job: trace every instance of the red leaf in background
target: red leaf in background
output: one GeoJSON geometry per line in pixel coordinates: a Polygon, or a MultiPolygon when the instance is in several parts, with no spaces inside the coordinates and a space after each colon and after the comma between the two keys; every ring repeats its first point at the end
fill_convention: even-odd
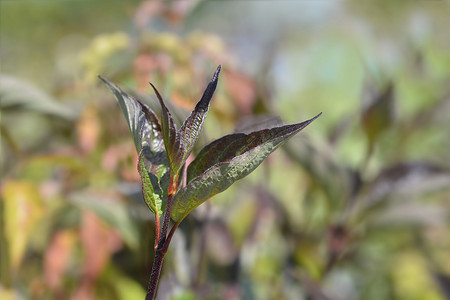
{"type": "Polygon", "coordinates": [[[83,213],[80,236],[81,234],[81,240],[84,250],[85,259],[83,269],[83,278],[84,278],[90,281],[95,281],[98,277],[108,261],[112,253],[116,251],[122,247],[122,242],[118,233],[105,225],[94,213],[87,211],[83,213]]]}
{"type": "Polygon", "coordinates": [[[44,280],[47,285],[51,290],[56,291],[61,287],[63,276],[68,266],[70,257],[75,244],[77,241],[77,237],[75,232],[68,230],[59,230],[53,237],[49,247],[47,249],[44,256],[44,280]]]}
{"type": "Polygon", "coordinates": [[[225,84],[227,91],[236,105],[241,116],[242,115],[248,115],[252,114],[253,107],[256,101],[257,95],[255,83],[249,78],[245,75],[241,73],[237,72],[227,71],[225,77],[225,84]]]}

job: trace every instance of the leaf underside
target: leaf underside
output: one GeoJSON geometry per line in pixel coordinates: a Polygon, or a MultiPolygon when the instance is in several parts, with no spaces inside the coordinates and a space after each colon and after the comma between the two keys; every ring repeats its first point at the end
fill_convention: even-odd
{"type": "Polygon", "coordinates": [[[189,166],[187,172],[187,185],[183,188],[175,195],[171,209],[171,217],[173,221],[179,222],[183,219],[195,208],[216,194],[225,190],[236,181],[245,177],[258,167],[264,159],[290,138],[303,129],[320,115],[320,114],[311,119],[301,123],[257,131],[249,134],[232,134],[221,138],[204,147],[197,157],[189,166]]]}
{"type": "Polygon", "coordinates": [[[136,149],[139,154],[138,169],[142,182],[144,200],[151,211],[156,215],[161,215],[165,208],[167,200],[167,190],[170,175],[169,164],[164,146],[163,135],[159,121],[155,113],[146,105],[135,99],[123,91],[117,86],[104,78],[100,76],[99,77],[113,92],[119,104],[126,119],[135,144],[136,149]]]}

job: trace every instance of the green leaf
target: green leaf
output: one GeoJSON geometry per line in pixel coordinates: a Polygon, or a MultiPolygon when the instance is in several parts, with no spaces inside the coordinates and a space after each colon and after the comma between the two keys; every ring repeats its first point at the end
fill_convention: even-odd
{"type": "Polygon", "coordinates": [[[394,118],[394,113],[393,109],[394,101],[394,87],[392,82],[391,82],[372,99],[370,105],[363,111],[362,116],[362,123],[365,133],[369,140],[369,143],[373,144],[380,134],[386,130],[392,125],[394,118]]]}
{"type": "Polygon", "coordinates": [[[210,82],[205,90],[203,95],[201,99],[197,104],[195,108],[190,115],[185,121],[180,129],[180,133],[184,150],[182,161],[183,164],[190,154],[198,137],[209,109],[209,105],[216,88],[219,74],[222,66],[219,65],[214,74],[210,82]]]}
{"type": "Polygon", "coordinates": [[[195,208],[216,194],[225,190],[236,181],[245,177],[258,167],[266,157],[293,136],[317,118],[320,114],[313,118],[301,123],[262,130],[248,134],[232,134],[219,139],[206,146],[189,166],[187,172],[187,185],[175,195],[171,209],[171,217],[175,222],[179,222],[183,219],[195,208]]]}
{"type": "Polygon", "coordinates": [[[142,144],[143,140],[141,134],[144,126],[155,127],[155,130],[161,131],[158,119],[154,113],[149,107],[122,91],[118,86],[99,75],[99,77],[111,90],[114,94],[118,102],[125,117],[131,133],[138,153],[140,153],[142,148],[142,144]]]}
{"type": "Polygon", "coordinates": [[[111,201],[111,198],[107,195],[96,194],[88,192],[77,192],[69,195],[68,200],[78,207],[84,209],[91,211],[94,213],[112,227],[117,229],[123,240],[132,250],[136,251],[139,247],[138,228],[136,222],[135,223],[127,205],[119,201],[111,201]]]}
{"type": "Polygon", "coordinates": [[[72,120],[76,119],[78,112],[75,110],[62,104],[54,99],[50,96],[29,83],[20,79],[1,74],[0,75],[0,109],[5,112],[14,110],[19,111],[27,110],[34,111],[63,118],[63,119],[72,120]]]}
{"type": "Polygon", "coordinates": [[[99,76],[108,86],[114,93],[119,104],[126,119],[137,150],[139,154],[138,170],[142,180],[144,200],[151,211],[156,215],[161,215],[167,201],[167,190],[170,175],[169,168],[169,164],[165,150],[162,130],[158,119],[155,113],[146,105],[123,92],[119,87],[100,76],[99,76]]]}
{"type": "Polygon", "coordinates": [[[144,150],[139,156],[138,166],[138,170],[141,177],[144,200],[151,211],[158,216],[163,214],[167,200],[167,193],[169,182],[170,173],[165,152],[153,153],[154,152],[144,150]],[[164,163],[158,164],[158,159],[164,159],[164,163]],[[151,153],[151,157],[144,153],[151,153]],[[153,157],[157,158],[154,161],[153,157]],[[160,158],[156,157],[160,156],[160,158]]]}

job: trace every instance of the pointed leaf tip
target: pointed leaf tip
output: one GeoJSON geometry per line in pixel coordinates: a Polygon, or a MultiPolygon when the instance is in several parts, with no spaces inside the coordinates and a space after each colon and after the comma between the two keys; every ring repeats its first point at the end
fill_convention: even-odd
{"type": "Polygon", "coordinates": [[[160,94],[154,85],[150,82],[149,83],[152,87],[160,103],[163,108],[163,109],[167,109],[167,107],[166,107],[164,102],[160,94]]]}
{"type": "Polygon", "coordinates": [[[217,81],[218,79],[219,74],[221,70],[221,65],[218,65],[218,66],[215,72],[211,81],[217,81]]]}
{"type": "Polygon", "coordinates": [[[170,112],[165,104],[163,99],[158,91],[154,85],[150,81],[149,83],[153,89],[159,101],[162,111],[161,125],[162,129],[164,143],[172,173],[176,175],[180,170],[183,164],[182,159],[183,159],[184,147],[181,142],[180,135],[174,120],[170,112]]]}
{"type": "Polygon", "coordinates": [[[124,92],[118,86],[99,75],[98,77],[109,87],[114,94],[126,119],[136,147],[139,156],[138,171],[141,176],[144,199],[150,210],[156,215],[161,215],[164,210],[167,199],[167,192],[169,169],[169,164],[164,146],[163,135],[160,123],[156,115],[148,106],[124,92]]]}
{"type": "Polygon", "coordinates": [[[196,141],[197,140],[205,119],[208,112],[210,103],[216,89],[218,81],[218,77],[221,69],[221,65],[219,65],[216,70],[211,80],[205,90],[200,100],[196,105],[195,109],[191,113],[189,117],[185,120],[180,130],[180,134],[184,150],[182,161],[184,163],[190,154],[196,141]]]}
{"type": "Polygon", "coordinates": [[[321,115],[321,112],[318,115],[306,121],[300,123],[256,131],[249,134],[238,133],[225,136],[211,143],[203,148],[192,163],[187,167],[187,185],[180,190],[175,196],[171,210],[171,217],[173,221],[179,222],[183,219],[195,208],[213,196],[225,190],[236,181],[243,178],[252,172],[261,164],[263,160],[279,147],[321,115]]]}

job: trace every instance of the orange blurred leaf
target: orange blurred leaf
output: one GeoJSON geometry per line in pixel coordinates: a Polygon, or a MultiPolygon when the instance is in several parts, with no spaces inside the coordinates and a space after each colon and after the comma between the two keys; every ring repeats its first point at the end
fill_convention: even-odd
{"type": "Polygon", "coordinates": [[[104,224],[94,213],[88,211],[84,211],[81,228],[81,243],[83,244],[85,256],[85,262],[83,268],[84,278],[89,279],[93,281],[98,278],[98,277],[110,258],[111,254],[122,247],[122,243],[119,234],[104,224]]]}
{"type": "Polygon", "coordinates": [[[100,134],[101,126],[99,118],[98,113],[95,107],[91,106],[87,106],[82,113],[77,125],[77,134],[80,147],[83,152],[88,153],[94,149],[97,144],[100,134]]]}
{"type": "Polygon", "coordinates": [[[60,288],[61,286],[63,275],[67,268],[72,250],[74,246],[77,241],[77,236],[75,232],[68,230],[59,230],[54,236],[44,256],[44,278],[47,285],[54,291],[60,288]]]}

